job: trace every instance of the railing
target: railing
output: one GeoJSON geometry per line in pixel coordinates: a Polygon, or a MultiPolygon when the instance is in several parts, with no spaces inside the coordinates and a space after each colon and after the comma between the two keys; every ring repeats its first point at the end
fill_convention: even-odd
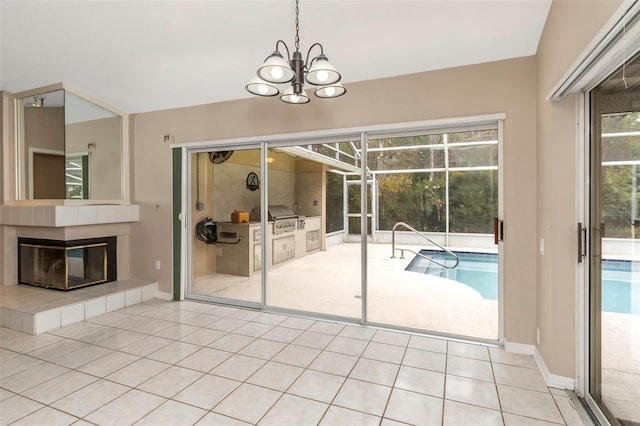
{"type": "Polygon", "coordinates": [[[459,262],[459,256],[454,253],[446,248],[433,241],[417,230],[404,222],[397,222],[392,229],[392,254],[391,258],[396,258],[395,253],[398,249],[401,253],[400,259],[404,259],[404,252],[407,251],[447,269],[452,269],[456,268],[459,262]],[[405,248],[395,249],[395,233],[396,229],[401,226],[413,232],[429,242],[455,258],[455,264],[452,266],[447,265],[425,255],[421,253],[405,248]]]}

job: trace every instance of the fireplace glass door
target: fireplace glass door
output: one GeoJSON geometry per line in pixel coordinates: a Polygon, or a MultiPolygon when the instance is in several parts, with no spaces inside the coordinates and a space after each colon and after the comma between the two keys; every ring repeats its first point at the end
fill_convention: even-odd
{"type": "Polygon", "coordinates": [[[82,242],[47,240],[40,240],[19,238],[19,283],[61,290],[69,290],[80,287],[112,281],[116,278],[110,276],[108,269],[109,251],[107,242],[82,242]]]}

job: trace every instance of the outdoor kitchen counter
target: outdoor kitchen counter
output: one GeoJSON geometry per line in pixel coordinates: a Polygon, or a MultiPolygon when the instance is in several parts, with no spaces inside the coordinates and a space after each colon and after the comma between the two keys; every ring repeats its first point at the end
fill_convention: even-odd
{"type": "MultiPolygon", "coordinates": [[[[234,275],[250,276],[260,271],[262,266],[262,235],[260,222],[253,221],[246,223],[218,222],[218,244],[216,248],[216,272],[234,275]],[[223,244],[227,242],[234,242],[242,238],[238,244],[223,244]]],[[[304,217],[304,225],[299,220],[295,230],[274,234],[273,222],[269,221],[267,226],[268,240],[270,245],[268,251],[269,265],[277,265],[306,255],[320,249],[321,216],[304,217]]]]}

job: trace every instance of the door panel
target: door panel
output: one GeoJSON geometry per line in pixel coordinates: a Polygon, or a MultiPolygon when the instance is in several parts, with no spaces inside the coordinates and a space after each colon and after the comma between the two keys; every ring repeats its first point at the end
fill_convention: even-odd
{"type": "Polygon", "coordinates": [[[361,301],[359,297],[361,285],[361,244],[341,242],[327,245],[327,212],[332,211],[331,217],[332,227],[339,235],[345,211],[336,212],[336,205],[343,208],[342,193],[329,194],[330,190],[344,188],[345,174],[350,163],[341,164],[335,160],[330,169],[318,154],[329,155],[332,160],[336,159],[335,145],[341,148],[340,143],[317,143],[268,148],[268,208],[273,213],[269,216],[264,240],[267,244],[268,254],[264,263],[267,271],[266,300],[265,304],[270,307],[295,311],[309,312],[326,316],[359,319],[361,315],[361,301]]]}
{"type": "Polygon", "coordinates": [[[378,206],[379,216],[374,231],[376,242],[367,246],[368,289],[367,294],[367,321],[399,327],[426,330],[437,333],[491,340],[499,339],[499,265],[498,246],[494,245],[493,230],[494,217],[499,216],[498,145],[498,130],[496,126],[485,130],[390,137],[369,140],[369,165],[374,177],[373,206],[378,206]]]}
{"type": "Polygon", "coordinates": [[[262,187],[248,189],[247,177],[252,173],[260,177],[260,148],[195,153],[191,154],[191,220],[193,231],[190,250],[192,262],[190,296],[201,299],[251,306],[259,306],[262,301],[261,243],[262,237],[259,217],[255,217],[255,207],[259,210],[262,187]],[[241,197],[234,197],[235,203],[229,203],[229,193],[241,194],[241,197]]]}
{"type": "MultiPolygon", "coordinates": [[[[624,85],[619,70],[591,92],[592,128],[590,152],[591,166],[590,226],[589,339],[589,393],[613,424],[640,424],[640,411],[638,407],[640,396],[640,229],[638,184],[640,180],[640,88],[635,85],[624,85]]],[[[628,67],[630,71],[638,70],[636,58],[628,67]]],[[[627,79],[636,77],[628,74],[627,79]]]]}

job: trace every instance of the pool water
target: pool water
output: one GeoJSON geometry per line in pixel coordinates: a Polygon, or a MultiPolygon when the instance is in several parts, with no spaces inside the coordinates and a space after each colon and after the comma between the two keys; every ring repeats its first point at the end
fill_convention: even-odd
{"type": "MultiPolygon", "coordinates": [[[[486,253],[456,252],[460,259],[458,266],[453,269],[446,269],[419,256],[415,257],[405,269],[409,271],[433,275],[454,280],[473,288],[481,294],[484,299],[493,300],[498,300],[498,254],[486,253]]],[[[602,260],[602,310],[607,312],[628,313],[640,314],[640,262],[636,262],[616,260],[602,260]]],[[[456,262],[452,257],[439,251],[427,250],[421,250],[420,253],[448,265],[452,265],[456,262]]]]}

